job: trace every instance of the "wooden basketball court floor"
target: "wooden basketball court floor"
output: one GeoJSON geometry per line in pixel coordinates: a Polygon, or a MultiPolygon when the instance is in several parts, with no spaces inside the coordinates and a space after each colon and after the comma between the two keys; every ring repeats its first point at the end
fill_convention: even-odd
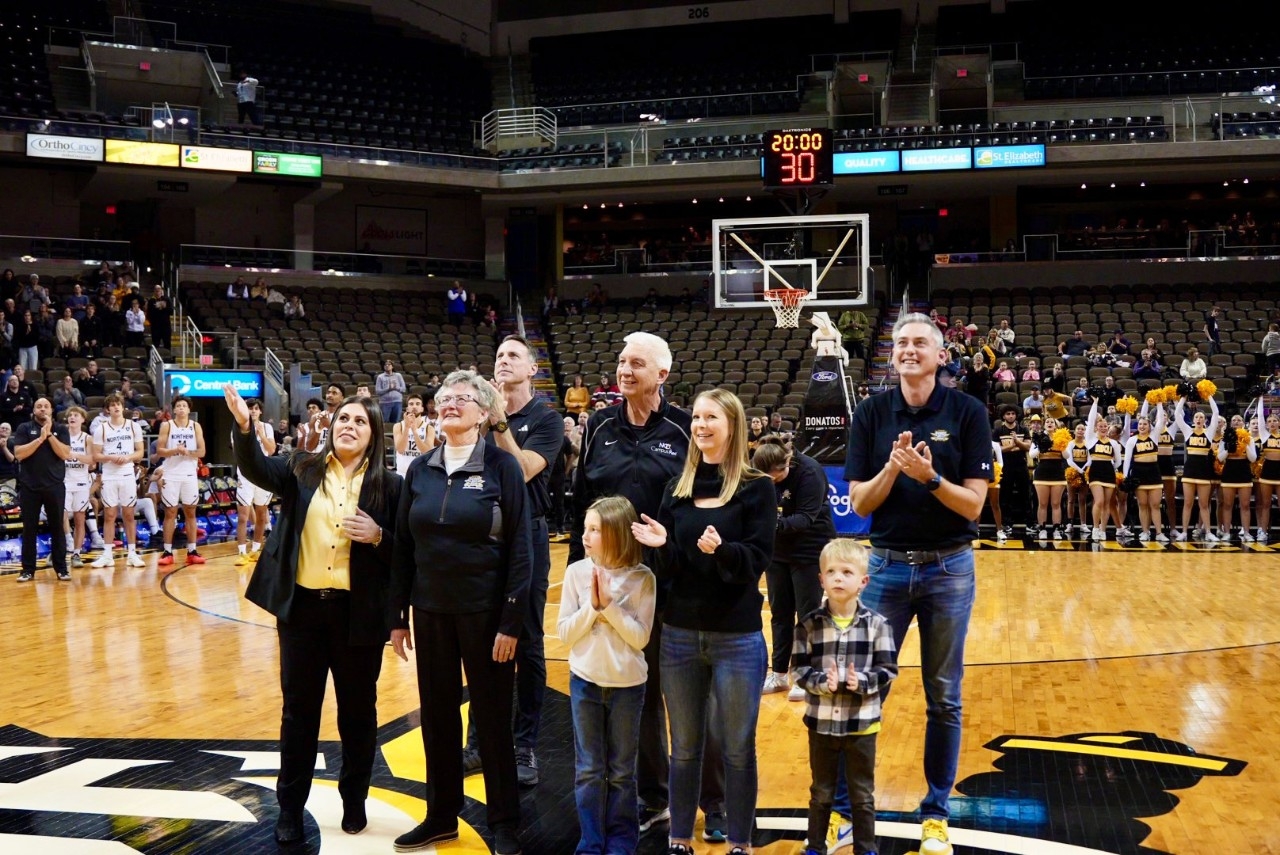
{"type": "MultiPolygon", "coordinates": [[[[1145,549],[1065,543],[1042,548],[986,542],[978,557],[978,596],[967,648],[964,737],[951,826],[956,853],[974,853],[1280,853],[1280,835],[1272,830],[1280,803],[1280,556],[1275,548],[1145,549]]],[[[68,584],[41,570],[33,584],[16,584],[12,571],[0,576],[4,673],[0,685],[0,853],[119,855],[126,853],[250,853],[278,851],[272,837],[279,702],[276,641],[270,617],[241,598],[248,572],[234,566],[233,546],[207,547],[207,565],[157,569],[153,552],[145,569],[76,570],[68,584]]],[[[301,853],[389,853],[392,839],[422,819],[425,771],[418,729],[415,666],[400,662],[388,648],[380,681],[380,749],[366,833],[352,837],[338,831],[341,809],[335,787],[340,755],[331,696],[327,701],[320,754],[301,853]]],[[[917,848],[924,710],[914,629],[901,652],[902,671],[886,706],[876,769],[880,855],[901,855],[917,848]]],[[[769,855],[801,853],[809,783],[801,705],[779,694],[763,697],[759,721],[759,807],[753,843],[769,855]]],[[[522,834],[527,855],[565,855],[576,841],[565,648],[550,635],[547,644],[549,689],[539,751],[543,783],[524,792],[522,834]]],[[[470,777],[462,840],[438,848],[440,853],[487,852],[482,778],[470,777]]],[[[546,625],[553,633],[566,547],[556,543],[546,625]]],[[[664,851],[664,834],[644,839],[642,853],[664,851]]],[[[727,848],[698,842],[700,854],[727,848]]]]}

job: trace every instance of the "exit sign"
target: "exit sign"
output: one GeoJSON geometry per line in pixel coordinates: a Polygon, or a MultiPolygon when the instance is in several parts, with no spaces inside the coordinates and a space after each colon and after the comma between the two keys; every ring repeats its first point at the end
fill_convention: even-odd
{"type": "Polygon", "coordinates": [[[199,359],[200,365],[205,366],[211,366],[213,363],[213,356],[210,354],[202,354],[199,359]]]}

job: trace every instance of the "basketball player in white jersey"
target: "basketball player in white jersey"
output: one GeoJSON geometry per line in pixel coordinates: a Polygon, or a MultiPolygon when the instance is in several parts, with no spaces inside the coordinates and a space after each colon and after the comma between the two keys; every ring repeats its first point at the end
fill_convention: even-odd
{"type": "Polygon", "coordinates": [[[345,392],[342,386],[335,383],[331,383],[326,386],[325,397],[326,409],[315,415],[309,420],[307,430],[302,442],[302,450],[312,453],[321,451],[325,446],[331,420],[345,397],[345,392]]]}
{"type": "Polygon", "coordinates": [[[189,400],[179,395],[171,403],[172,419],[162,423],[157,443],[156,454],[164,460],[161,499],[164,505],[163,541],[164,549],[157,565],[166,566],[174,564],[173,545],[177,514],[180,505],[183,510],[187,543],[187,564],[203,564],[206,560],[197,551],[198,532],[196,521],[196,513],[199,494],[198,475],[199,459],[205,455],[206,449],[202,426],[190,418],[191,409],[189,400]]]}
{"type": "Polygon", "coordinates": [[[422,398],[417,393],[406,396],[404,419],[393,426],[396,471],[403,477],[412,461],[417,457],[431,450],[437,444],[435,428],[425,417],[422,398]]]}
{"type": "MultiPolygon", "coordinates": [[[[237,533],[236,538],[238,553],[236,566],[244,566],[257,560],[266,535],[269,507],[272,497],[271,492],[254,485],[237,467],[237,533]],[[251,515],[254,523],[252,553],[247,550],[247,524],[251,515]]],[[[274,456],[277,448],[274,431],[270,422],[261,420],[262,410],[260,401],[254,397],[246,400],[249,409],[251,430],[256,434],[259,445],[266,457],[274,456]]]]}
{"type": "Polygon", "coordinates": [[[101,499],[103,508],[103,527],[106,542],[103,553],[91,566],[96,567],[113,567],[111,538],[114,534],[117,508],[122,509],[127,549],[126,566],[142,567],[146,564],[137,553],[135,511],[137,492],[135,465],[144,458],[144,439],[141,430],[136,423],[125,419],[123,399],[117,392],[106,397],[105,404],[109,417],[91,437],[94,458],[102,467],[101,499]]]}
{"type": "Polygon", "coordinates": [[[91,468],[95,463],[88,433],[83,430],[87,415],[86,411],[75,405],[66,411],[64,417],[68,426],[70,455],[65,462],[65,514],[68,524],[66,528],[69,541],[70,563],[71,567],[82,567],[84,563],[80,554],[85,536],[86,512],[90,504],[91,468]]]}

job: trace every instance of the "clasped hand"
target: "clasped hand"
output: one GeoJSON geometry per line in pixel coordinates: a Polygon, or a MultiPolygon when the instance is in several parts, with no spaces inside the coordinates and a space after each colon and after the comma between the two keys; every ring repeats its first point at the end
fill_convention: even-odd
{"type": "Polygon", "coordinates": [[[889,464],[892,468],[921,483],[931,480],[934,476],[931,450],[924,441],[912,445],[912,433],[903,431],[894,443],[890,453],[889,464]]]}

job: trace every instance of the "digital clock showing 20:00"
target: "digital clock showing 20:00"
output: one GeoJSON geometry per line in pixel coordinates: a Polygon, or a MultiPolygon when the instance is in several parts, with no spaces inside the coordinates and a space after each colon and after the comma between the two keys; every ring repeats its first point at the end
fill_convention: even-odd
{"type": "Polygon", "coordinates": [[[783,188],[832,185],[833,181],[833,155],[832,132],[828,128],[806,129],[768,131],[763,134],[762,175],[764,186],[770,188],[783,188]]]}

